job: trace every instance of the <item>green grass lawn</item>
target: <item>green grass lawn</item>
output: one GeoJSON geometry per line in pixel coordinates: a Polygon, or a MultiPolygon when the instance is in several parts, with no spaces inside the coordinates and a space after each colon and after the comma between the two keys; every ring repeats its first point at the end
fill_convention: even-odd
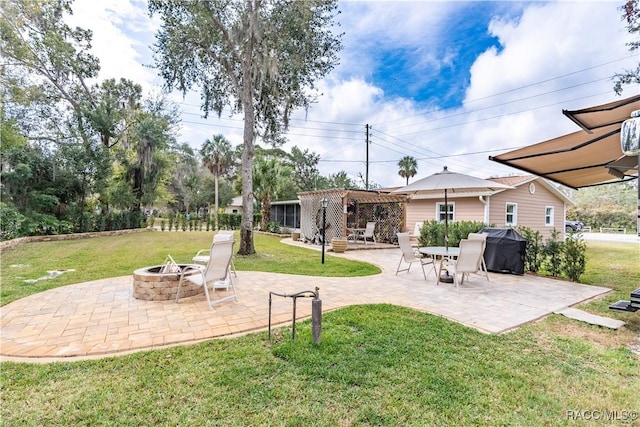
{"type": "MultiPolygon", "coordinates": [[[[287,326],[277,330],[269,342],[266,332],[97,360],[35,364],[4,362],[0,365],[0,415],[3,425],[63,426],[96,425],[342,426],[351,425],[485,426],[490,425],[638,425],[640,421],[572,420],[569,416],[594,410],[629,417],[640,413],[640,358],[625,347],[638,336],[638,314],[614,313],[607,309],[608,302],[597,300],[580,307],[631,322],[629,328],[613,331],[554,316],[502,335],[488,335],[436,316],[390,305],[363,305],[324,313],[322,342],[315,346],[311,341],[310,321],[298,323],[294,342],[287,326]]],[[[5,260],[21,252],[11,263],[31,264],[39,269],[74,268],[82,271],[80,280],[129,274],[134,266],[155,264],[169,253],[183,261],[209,242],[211,235],[179,232],[170,241],[148,241],[142,251],[116,242],[121,237],[109,238],[97,247],[76,247],[88,241],[28,244],[2,253],[3,289],[6,271],[14,271],[5,260]],[[117,253],[122,266],[113,266],[113,253],[117,253]],[[60,260],[70,260],[67,266],[55,265],[60,260]],[[102,251],[104,259],[93,259],[102,251]]],[[[609,300],[626,299],[639,282],[637,245],[612,245],[589,242],[585,282],[615,288],[609,300]]],[[[256,236],[257,256],[235,261],[238,269],[257,269],[285,252],[276,238],[256,236]],[[257,244],[265,237],[264,247],[257,244]]],[[[293,260],[284,261],[286,268],[317,268],[303,258],[297,263],[293,260]]],[[[10,280],[14,289],[2,301],[15,299],[20,285],[16,274],[10,280]]],[[[310,255],[313,263],[318,264],[318,251],[310,255]]],[[[293,247],[288,259],[303,249],[293,247]]],[[[24,295],[37,291],[31,287],[21,291],[24,295]]]]}
{"type": "MultiPolygon", "coordinates": [[[[179,263],[189,263],[198,250],[210,247],[213,232],[179,232],[145,232],[87,239],[30,243],[1,252],[0,276],[2,281],[0,296],[0,306],[25,296],[60,286],[105,278],[129,275],[138,268],[161,264],[169,254],[179,263]],[[44,280],[31,284],[25,283],[25,279],[36,279],[47,275],[47,271],[74,269],[51,280],[44,280]]],[[[254,242],[257,254],[249,256],[236,256],[235,265],[238,270],[271,272],[331,277],[342,276],[348,277],[378,274],[381,269],[370,264],[326,255],[325,264],[321,264],[321,253],[315,250],[282,244],[280,237],[255,233],[254,242]]]]}

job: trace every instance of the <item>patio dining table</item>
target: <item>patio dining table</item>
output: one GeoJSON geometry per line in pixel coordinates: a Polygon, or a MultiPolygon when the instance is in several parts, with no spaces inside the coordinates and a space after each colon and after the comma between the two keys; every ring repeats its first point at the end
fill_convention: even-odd
{"type": "Polygon", "coordinates": [[[347,236],[348,239],[352,239],[355,241],[357,241],[359,237],[363,235],[366,230],[366,228],[349,227],[346,229],[352,233],[347,236]]]}
{"type": "Polygon", "coordinates": [[[459,256],[460,250],[458,247],[454,247],[436,246],[431,246],[427,247],[421,247],[418,249],[420,253],[433,257],[448,258],[456,258],[459,256]]]}
{"type": "MultiPolygon", "coordinates": [[[[434,246],[422,247],[418,248],[418,250],[421,254],[432,257],[435,264],[439,258],[441,263],[443,258],[457,258],[460,253],[460,249],[457,247],[434,246]]],[[[440,282],[453,283],[453,277],[449,275],[448,270],[447,273],[441,277],[436,277],[436,283],[440,282]]]]}

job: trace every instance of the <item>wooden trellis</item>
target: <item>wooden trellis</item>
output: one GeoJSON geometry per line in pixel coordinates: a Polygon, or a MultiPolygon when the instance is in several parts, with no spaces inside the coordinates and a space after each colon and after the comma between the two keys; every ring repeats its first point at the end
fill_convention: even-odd
{"type": "Polygon", "coordinates": [[[374,191],[339,189],[322,190],[299,193],[298,197],[300,201],[301,210],[300,227],[305,240],[317,243],[322,241],[318,238],[322,231],[322,199],[327,199],[326,218],[326,227],[325,236],[327,243],[334,237],[342,238],[346,236],[346,227],[363,227],[369,221],[377,222],[375,234],[378,240],[382,242],[394,242],[396,233],[402,231],[405,221],[405,209],[406,197],[401,195],[395,195],[374,191]]]}
{"type": "Polygon", "coordinates": [[[364,227],[367,221],[375,221],[377,224],[375,232],[377,239],[382,242],[394,242],[396,239],[396,233],[402,232],[405,221],[404,209],[405,205],[400,202],[384,202],[382,203],[356,203],[357,208],[358,218],[367,218],[363,221],[364,225],[359,223],[357,227],[364,227]]]}

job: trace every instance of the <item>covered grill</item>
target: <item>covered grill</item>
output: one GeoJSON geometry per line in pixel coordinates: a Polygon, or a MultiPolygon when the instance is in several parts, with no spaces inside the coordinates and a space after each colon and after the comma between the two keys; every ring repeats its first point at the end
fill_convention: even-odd
{"type": "Polygon", "coordinates": [[[488,234],[486,248],[484,254],[485,263],[488,271],[516,274],[520,275],[524,274],[524,269],[526,246],[526,239],[519,234],[516,230],[508,228],[484,228],[479,232],[488,234]]]}

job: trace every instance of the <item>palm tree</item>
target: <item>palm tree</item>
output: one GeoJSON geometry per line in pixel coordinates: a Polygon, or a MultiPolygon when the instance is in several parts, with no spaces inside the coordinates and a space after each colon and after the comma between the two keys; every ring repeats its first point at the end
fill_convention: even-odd
{"type": "Polygon", "coordinates": [[[219,176],[227,172],[233,164],[233,153],[231,144],[222,134],[214,135],[213,139],[207,139],[200,150],[203,160],[204,166],[214,175],[215,189],[215,229],[218,229],[219,192],[219,176]]]}
{"type": "Polygon", "coordinates": [[[410,156],[405,156],[398,162],[399,170],[399,176],[406,178],[406,185],[408,185],[408,180],[417,174],[417,163],[416,159],[410,156]]]}
{"type": "Polygon", "coordinates": [[[291,169],[279,159],[272,156],[267,156],[257,155],[253,164],[253,187],[256,198],[260,203],[262,216],[261,226],[263,230],[268,228],[270,221],[270,215],[271,201],[278,198],[280,193],[290,184],[291,169]]]}

